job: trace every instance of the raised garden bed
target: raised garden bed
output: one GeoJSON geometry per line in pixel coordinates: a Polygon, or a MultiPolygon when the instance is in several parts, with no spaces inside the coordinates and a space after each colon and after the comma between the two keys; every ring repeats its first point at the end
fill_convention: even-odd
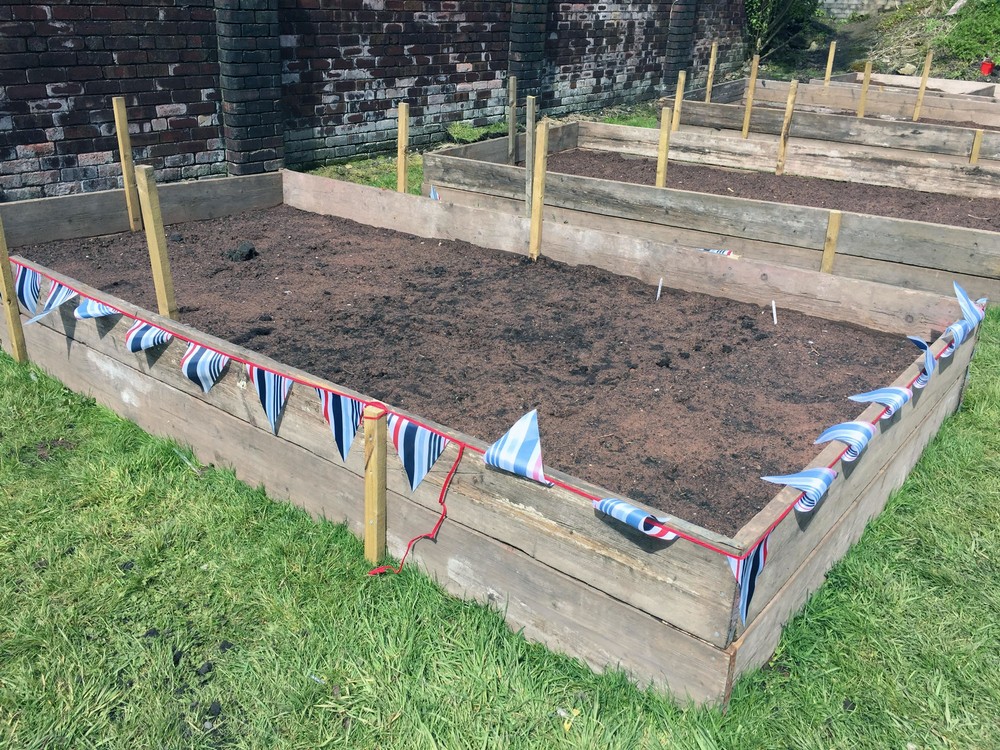
{"type": "MultiPolygon", "coordinates": [[[[600,666],[621,665],[641,681],[650,681],[697,702],[725,700],[736,676],[768,659],[781,628],[903,479],[945,416],[958,406],[975,334],[938,368],[928,384],[889,421],[879,421],[880,407],[867,407],[860,418],[877,423],[873,441],[856,464],[841,463],[843,446],[834,442],[819,450],[809,465],[832,466],[840,474],[813,513],[790,511],[800,493],[783,489],[731,537],[671,516],[659,514],[682,537],[670,542],[646,537],[595,511],[591,498],[622,496],[548,468],[545,474],[558,483],[550,488],[486,468],[475,453],[486,447],[482,441],[413,416],[451,439],[439,462],[413,494],[400,467],[389,472],[389,548],[398,556],[409,538],[434,526],[440,487],[461,446],[467,446],[447,495],[448,520],[435,541],[415,547],[416,561],[454,592],[496,603],[525,635],[600,666]],[[744,623],[730,561],[752,554],[767,531],[770,559],[760,576],[744,623]]],[[[69,304],[25,329],[30,358],[74,389],[86,392],[151,431],[191,444],[202,460],[233,466],[241,478],[359,531],[361,523],[363,457],[354,449],[342,463],[309,383],[366,401],[345,375],[344,387],[181,323],[176,323],[55,272],[43,271],[89,297],[110,303],[125,317],[77,322],[69,304]],[[207,395],[179,372],[185,338],[296,379],[275,437],[246,376],[235,363],[207,395]],[[156,354],[130,354],[122,341],[132,316],[174,332],[176,339],[156,354]]],[[[665,275],[672,289],[716,292],[718,296],[762,303],[776,298],[780,312],[786,308],[895,333],[928,336],[961,316],[955,300],[940,295],[682,250],[670,246],[558,224],[547,229],[544,255],[553,261],[608,267],[650,283],[665,275]]],[[[216,182],[213,210],[286,205],[434,238],[463,240],[523,255],[528,240],[524,219],[290,173],[216,182]]],[[[48,222],[31,223],[35,206],[3,206],[9,236],[48,241],[73,232],[50,217],[88,215],[109,196],[87,195],[36,201],[48,222]]],[[[114,214],[75,224],[79,238],[121,229],[114,214]]],[[[508,275],[558,273],[568,286],[574,273],[551,264],[526,268],[508,258],[508,275]]],[[[920,362],[913,361],[889,384],[908,385],[919,375],[920,362]]],[[[344,267],[337,288],[359,284],[344,267]]],[[[437,248],[446,277],[450,246],[437,248]]],[[[667,298],[678,307],[696,304],[670,292],[667,298]]],[[[185,205],[184,192],[202,187],[177,185],[178,205],[185,205]]],[[[598,283],[598,272],[580,269],[589,283],[598,283]]],[[[269,305],[278,311],[286,296],[283,290],[269,305]]],[[[313,334],[335,338],[336,325],[313,334]]],[[[947,342],[938,338],[931,351],[939,355],[947,342]]],[[[803,367],[788,357],[785,368],[803,367]]]]}

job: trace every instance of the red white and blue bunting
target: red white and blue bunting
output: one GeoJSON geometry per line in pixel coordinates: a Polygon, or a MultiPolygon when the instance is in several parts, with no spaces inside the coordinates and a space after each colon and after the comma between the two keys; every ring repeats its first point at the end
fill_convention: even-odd
{"type": "Polygon", "coordinates": [[[488,465],[547,485],[551,484],[544,475],[537,417],[537,410],[533,410],[520,418],[509,431],[485,452],[484,461],[488,465]]]}
{"type": "Polygon", "coordinates": [[[768,551],[767,547],[769,532],[757,544],[746,557],[742,558],[729,557],[729,564],[739,587],[739,612],[742,623],[746,624],[747,616],[756,588],[758,579],[765,567],[768,551]]]}
{"type": "Polygon", "coordinates": [[[83,297],[81,301],[74,312],[74,317],[78,320],[92,319],[105,317],[122,314],[119,311],[105,304],[91,298],[83,297]]]}
{"type": "Polygon", "coordinates": [[[834,440],[844,443],[848,446],[842,457],[842,461],[849,462],[856,460],[875,434],[875,428],[872,423],[861,421],[851,421],[832,426],[824,431],[816,440],[814,444],[826,443],[834,440]]]}
{"type": "Polygon", "coordinates": [[[818,467],[803,470],[795,474],[778,476],[765,476],[760,479],[771,483],[790,486],[801,491],[802,495],[795,503],[795,510],[802,512],[811,512],[821,500],[836,477],[838,473],[829,467],[818,467]]]}
{"type": "Polygon", "coordinates": [[[912,399],[912,392],[909,388],[895,387],[886,387],[869,392],[848,396],[849,400],[861,403],[879,403],[885,409],[880,419],[889,419],[901,408],[912,399]]]}
{"type": "Polygon", "coordinates": [[[594,506],[597,511],[613,518],[649,536],[670,541],[678,538],[678,534],[668,529],[665,525],[669,520],[665,518],[658,518],[622,500],[611,498],[605,498],[594,501],[594,506]]]}
{"type": "Polygon", "coordinates": [[[318,387],[316,391],[320,399],[321,411],[332,432],[342,459],[346,461],[351,446],[360,424],[364,406],[362,401],[318,387]]]}
{"type": "Polygon", "coordinates": [[[221,376],[231,359],[227,356],[196,343],[190,342],[181,360],[181,369],[184,375],[202,389],[204,393],[208,393],[221,376]]]}
{"type": "Polygon", "coordinates": [[[126,334],[126,345],[130,352],[137,353],[168,343],[174,338],[172,334],[150,323],[136,319],[126,334]]]}
{"type": "Polygon", "coordinates": [[[919,337],[913,336],[906,337],[924,352],[924,364],[920,373],[913,383],[914,388],[922,389],[928,384],[936,366],[936,359],[932,353],[930,345],[919,337]]]}
{"type": "Polygon", "coordinates": [[[292,383],[290,379],[273,371],[251,364],[246,364],[246,373],[253,384],[272,430],[273,435],[277,433],[277,429],[292,383]]]}
{"type": "Polygon", "coordinates": [[[15,291],[20,304],[29,315],[34,315],[37,309],[38,300],[40,295],[40,287],[41,275],[33,269],[20,265],[14,265],[15,275],[15,291]]]}
{"type": "Polygon", "coordinates": [[[403,465],[409,480],[411,491],[415,490],[425,477],[450,441],[439,434],[413,421],[389,412],[387,426],[390,437],[403,465]]]}
{"type": "Polygon", "coordinates": [[[78,296],[78,292],[57,281],[53,281],[49,291],[48,297],[42,311],[27,321],[26,320],[25,325],[34,324],[63,304],[73,298],[78,296]]]}

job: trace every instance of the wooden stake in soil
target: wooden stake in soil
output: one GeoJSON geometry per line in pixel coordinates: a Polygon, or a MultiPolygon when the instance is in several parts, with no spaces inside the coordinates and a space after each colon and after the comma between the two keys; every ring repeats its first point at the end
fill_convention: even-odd
{"type": "Polygon", "coordinates": [[[663,107],[661,111],[659,138],[655,186],[662,188],[666,186],[669,145],[671,127],[672,115],[670,107],[663,107]]]}
{"type": "Polygon", "coordinates": [[[364,440],[365,502],[364,507],[364,547],[366,560],[374,564],[380,561],[386,554],[386,479],[387,423],[385,409],[370,404],[363,410],[364,440]]]}
{"type": "Polygon", "coordinates": [[[746,94],[746,104],[742,132],[742,137],[746,140],[749,132],[755,87],[757,79],[760,56],[754,55],[752,62],[750,77],[746,94]]]}
{"type": "Polygon", "coordinates": [[[548,122],[544,120],[538,125],[536,130],[535,149],[533,171],[532,204],[530,222],[529,245],[529,256],[532,261],[538,260],[540,252],[542,232],[545,178],[547,161],[548,139],[548,122]]]}
{"type": "Polygon", "coordinates": [[[833,268],[841,221],[841,211],[837,210],[830,210],[828,217],[828,221],[821,264],[821,272],[829,274],[833,274],[833,268]]]}
{"type": "Polygon", "coordinates": [[[856,114],[857,118],[862,118],[865,116],[866,102],[871,80],[872,68],[872,62],[870,60],[866,61],[860,97],[856,114]]]}
{"type": "Polygon", "coordinates": [[[138,195],[136,187],[136,182],[127,115],[126,105],[124,97],[113,97],[113,106],[116,131],[119,149],[127,211],[131,231],[137,231],[142,228],[138,195]]]}
{"type": "Polygon", "coordinates": [[[409,105],[405,102],[400,102],[398,106],[397,164],[397,192],[403,193],[407,193],[407,161],[409,121],[409,105]]]}
{"type": "Polygon", "coordinates": [[[531,202],[533,175],[534,152],[536,125],[536,96],[527,96],[526,101],[525,160],[525,202],[524,207],[525,215],[530,217],[532,208],[531,202]]]}
{"type": "Polygon", "coordinates": [[[156,293],[159,313],[164,316],[176,320],[178,316],[161,210],[156,184],[153,175],[153,167],[146,165],[136,167],[137,185],[156,293]]]}
{"type": "Polygon", "coordinates": [[[0,218],[0,291],[2,291],[3,301],[10,343],[10,355],[18,362],[26,362],[28,358],[20,317],[16,292],[2,220],[0,218]]]}
{"type": "Polygon", "coordinates": [[[789,131],[797,92],[798,80],[793,80],[790,84],[782,126],[779,141],[779,149],[775,173],[777,176],[783,174],[784,169],[789,131]]]}
{"type": "Polygon", "coordinates": [[[678,74],[678,79],[675,94],[675,100],[671,130],[676,131],[679,129],[682,105],[686,83],[686,71],[681,70],[678,74]]]}
{"type": "Polygon", "coordinates": [[[507,120],[508,130],[508,164],[513,166],[516,162],[517,148],[517,80],[516,76],[508,76],[507,96],[508,106],[507,120]]]}
{"type": "Polygon", "coordinates": [[[919,119],[922,105],[925,95],[933,57],[933,52],[928,50],[923,68],[920,86],[918,92],[912,119],[915,123],[919,119]]]}
{"type": "Polygon", "coordinates": [[[714,41],[711,48],[710,58],[706,86],[705,103],[710,103],[714,79],[716,65],[717,63],[718,41],[714,41]]]}
{"type": "Polygon", "coordinates": [[[830,83],[836,50],[837,44],[836,39],[830,43],[824,81],[824,87],[828,87],[830,83]]]}
{"type": "Polygon", "coordinates": [[[975,132],[969,160],[970,165],[974,165],[978,163],[984,133],[984,129],[977,129],[975,132]]]}

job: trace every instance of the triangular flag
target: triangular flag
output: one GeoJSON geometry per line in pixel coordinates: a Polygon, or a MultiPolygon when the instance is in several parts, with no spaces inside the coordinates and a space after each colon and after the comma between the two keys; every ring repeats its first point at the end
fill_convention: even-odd
{"type": "Polygon", "coordinates": [[[403,417],[389,413],[387,426],[390,436],[406,471],[412,491],[416,489],[439,457],[449,441],[442,436],[403,417]]]}
{"type": "Polygon", "coordinates": [[[676,539],[679,535],[663,527],[667,520],[658,518],[622,500],[611,498],[606,498],[594,501],[595,509],[649,536],[670,541],[676,539]]]}
{"type": "Polygon", "coordinates": [[[141,320],[136,320],[126,333],[126,345],[130,352],[136,353],[168,343],[173,338],[172,334],[154,325],[141,320]]]}
{"type": "Polygon", "coordinates": [[[433,200],[440,200],[440,197],[434,185],[432,185],[429,191],[428,197],[433,200]]]}
{"type": "Polygon", "coordinates": [[[364,406],[363,402],[353,398],[316,387],[319,398],[323,415],[330,427],[342,458],[345,462],[360,423],[364,406]]]}
{"type": "Polygon", "coordinates": [[[487,465],[550,485],[544,476],[537,416],[537,410],[533,410],[520,418],[509,431],[486,451],[483,459],[487,465]]]}
{"type": "Polygon", "coordinates": [[[83,297],[81,301],[74,312],[74,317],[79,320],[91,319],[121,314],[121,312],[105,304],[90,298],[83,297]]]}
{"type": "Polygon", "coordinates": [[[984,320],[985,316],[985,305],[987,301],[985,298],[978,300],[974,303],[966,292],[957,282],[953,282],[953,287],[962,311],[964,319],[971,323],[974,327],[984,320]]]}
{"type": "Polygon", "coordinates": [[[292,384],[292,380],[275,372],[247,363],[246,368],[247,374],[254,385],[273,432],[275,434],[292,384]]]}
{"type": "Polygon", "coordinates": [[[742,623],[746,624],[747,615],[755,592],[757,581],[765,566],[768,552],[767,547],[769,533],[750,552],[746,557],[741,559],[732,557],[728,558],[731,569],[740,588],[739,610],[742,623]]]}
{"type": "Polygon", "coordinates": [[[761,477],[762,480],[773,483],[790,486],[801,491],[803,494],[795,504],[795,510],[802,512],[811,512],[822,498],[837,475],[837,472],[829,468],[811,468],[791,475],[761,477]]]}
{"type": "Polygon", "coordinates": [[[181,369],[184,375],[202,388],[203,392],[208,393],[221,376],[230,360],[227,356],[198,344],[191,342],[181,360],[181,369]]]}
{"type": "Polygon", "coordinates": [[[850,396],[849,400],[861,403],[879,403],[885,407],[885,412],[881,418],[888,419],[892,417],[894,413],[912,399],[912,392],[909,388],[895,387],[886,387],[879,389],[850,396]]]}
{"type": "Polygon", "coordinates": [[[40,274],[33,269],[19,265],[15,265],[15,288],[16,296],[27,313],[33,315],[37,309],[37,305],[40,294],[40,274]]]}
{"type": "Polygon", "coordinates": [[[862,421],[852,421],[835,425],[825,430],[816,440],[814,444],[826,443],[835,440],[846,444],[848,448],[842,457],[842,461],[849,462],[856,460],[875,434],[875,427],[870,423],[862,421]]]}
{"type": "Polygon", "coordinates": [[[928,383],[934,371],[936,364],[936,360],[929,345],[917,336],[907,336],[908,339],[924,352],[924,365],[921,372],[913,383],[913,387],[920,389],[925,387],[928,383]]]}
{"type": "Polygon", "coordinates": [[[45,304],[41,312],[33,317],[25,323],[25,325],[32,324],[43,318],[65,302],[77,296],[77,292],[64,285],[57,281],[53,281],[45,304]]]}
{"type": "Polygon", "coordinates": [[[941,357],[946,358],[951,357],[955,351],[975,329],[975,325],[966,319],[963,318],[948,326],[945,330],[944,335],[950,336],[951,340],[944,350],[941,353],[941,357]]]}

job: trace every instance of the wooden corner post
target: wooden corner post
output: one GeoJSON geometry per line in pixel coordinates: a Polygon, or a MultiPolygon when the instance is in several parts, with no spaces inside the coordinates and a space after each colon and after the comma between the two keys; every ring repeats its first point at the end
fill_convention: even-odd
{"type": "Polygon", "coordinates": [[[784,172],[788,139],[791,121],[793,115],[795,102],[799,80],[793,80],[790,84],[779,140],[779,148],[777,161],[775,171],[775,175],[780,175],[784,172]]]}
{"type": "Polygon", "coordinates": [[[872,71],[872,61],[868,60],[865,65],[862,86],[856,114],[857,118],[864,118],[866,110],[866,104],[871,81],[872,71]]]}
{"type": "Polygon", "coordinates": [[[136,166],[136,179],[145,230],[158,306],[160,315],[177,320],[178,316],[161,209],[152,167],[147,165],[136,166]]]}
{"type": "Polygon", "coordinates": [[[825,239],[820,271],[823,273],[832,274],[841,222],[842,213],[838,210],[830,210],[828,216],[828,224],[825,239]]]}
{"type": "Polygon", "coordinates": [[[912,119],[915,123],[919,119],[927,86],[933,58],[933,52],[929,50],[926,56],[922,73],[921,81],[916,100],[912,119]]]}
{"type": "Polygon", "coordinates": [[[718,41],[714,41],[711,48],[709,64],[706,85],[705,103],[710,103],[717,61],[718,49],[718,41]]]}
{"type": "Polygon", "coordinates": [[[119,150],[127,212],[131,231],[137,231],[142,228],[139,202],[136,184],[136,179],[128,123],[125,97],[113,97],[113,110],[119,150]]]}
{"type": "Polygon", "coordinates": [[[830,43],[824,81],[824,87],[828,87],[831,79],[837,44],[836,39],[830,43]]]}
{"type": "Polygon", "coordinates": [[[525,144],[525,198],[524,211],[526,216],[530,217],[532,208],[531,198],[532,192],[535,135],[536,131],[536,96],[527,96],[526,101],[525,144]]]}
{"type": "Polygon", "coordinates": [[[984,129],[977,129],[974,134],[972,147],[970,152],[969,163],[971,165],[976,165],[979,159],[984,133],[984,129]]]}
{"type": "Polygon", "coordinates": [[[516,76],[508,76],[507,84],[507,108],[508,150],[507,161],[510,166],[516,163],[517,149],[517,80],[516,76]]]}
{"type": "Polygon", "coordinates": [[[16,362],[26,362],[28,358],[20,317],[15,287],[3,225],[0,218],[0,291],[2,291],[3,303],[10,342],[10,353],[16,362]]]}
{"type": "Polygon", "coordinates": [[[542,232],[545,178],[547,162],[548,140],[548,121],[544,120],[536,127],[535,148],[533,171],[533,177],[529,239],[529,258],[534,262],[540,255],[542,232]]]}
{"type": "Polygon", "coordinates": [[[749,133],[753,103],[754,95],[758,74],[760,57],[757,53],[753,58],[748,86],[746,93],[746,100],[744,117],[742,131],[742,136],[745,140],[749,133]]]}
{"type": "Polygon", "coordinates": [[[401,101],[398,106],[397,162],[397,192],[407,193],[407,156],[409,137],[409,104],[401,101]]]}
{"type": "Polygon", "coordinates": [[[655,182],[655,186],[662,188],[666,186],[667,169],[672,116],[670,107],[663,107],[661,113],[658,150],[655,182]]]}
{"type": "Polygon", "coordinates": [[[363,412],[364,436],[364,473],[365,490],[364,513],[364,548],[366,560],[373,564],[377,563],[386,555],[386,474],[387,426],[386,411],[379,406],[367,405],[363,412]]]}
{"type": "Polygon", "coordinates": [[[671,131],[677,131],[679,128],[683,101],[686,84],[686,71],[681,70],[678,74],[678,78],[675,93],[673,115],[671,126],[671,131]]]}

